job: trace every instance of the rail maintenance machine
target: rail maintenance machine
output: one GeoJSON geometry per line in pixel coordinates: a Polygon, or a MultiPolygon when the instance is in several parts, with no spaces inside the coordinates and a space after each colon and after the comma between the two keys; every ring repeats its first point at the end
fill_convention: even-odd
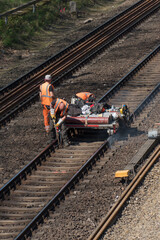
{"type": "Polygon", "coordinates": [[[108,134],[108,135],[112,135],[117,132],[118,128],[122,126],[129,126],[129,123],[130,113],[128,108],[127,105],[122,105],[122,107],[116,107],[112,106],[106,109],[103,107],[101,111],[98,113],[93,113],[92,110],[93,105],[85,105],[81,108],[82,112],[82,113],[76,117],[70,116],[67,117],[65,122],[68,129],[72,128],[73,129],[106,129],[108,134]]]}

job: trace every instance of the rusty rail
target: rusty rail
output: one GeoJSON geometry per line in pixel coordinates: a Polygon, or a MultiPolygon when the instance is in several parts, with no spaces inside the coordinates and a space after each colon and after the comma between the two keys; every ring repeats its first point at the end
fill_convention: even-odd
{"type": "Polygon", "coordinates": [[[121,196],[115,204],[110,210],[106,216],[105,216],[97,227],[87,240],[98,240],[102,235],[107,228],[108,227],[109,227],[117,215],[124,205],[125,203],[131,195],[138,185],[143,179],[147,173],[158,159],[160,156],[160,145],[159,145],[152,155],[141,169],[137,174],[132,181],[125,190],[122,194],[121,196]]]}
{"type": "Polygon", "coordinates": [[[10,10],[0,14],[0,18],[4,17],[6,18],[5,22],[7,23],[7,18],[9,15],[13,15],[12,14],[17,12],[30,6],[33,5],[33,13],[35,12],[36,4],[36,3],[45,1],[43,0],[33,0],[29,2],[19,6],[10,10]]]}
{"type": "Polygon", "coordinates": [[[83,65],[90,60],[98,53],[99,53],[121,36],[134,26],[140,21],[141,21],[160,7],[160,2],[154,1],[147,2],[147,7],[145,4],[145,11],[143,8],[146,1],[140,1],[140,10],[138,4],[134,5],[98,28],[71,46],[60,53],[56,56],[53,57],[40,66],[16,81],[16,83],[12,84],[6,89],[5,88],[0,91],[2,97],[1,105],[1,109],[0,113],[2,117],[0,123],[0,125],[4,125],[21,110],[25,106],[30,105],[34,98],[36,102],[38,95],[39,85],[42,81],[42,77],[47,73],[53,75],[54,79],[55,79],[54,84],[67,77],[83,65]],[[23,83],[25,84],[21,86],[21,90],[19,84],[23,83]],[[14,89],[14,85],[16,89],[16,95],[14,89]],[[10,88],[11,92],[7,92],[10,88]],[[152,2],[153,6],[150,6],[152,2]],[[125,22],[127,17],[127,23],[125,22]],[[24,90],[24,96],[22,93],[24,90]],[[143,13],[143,16],[140,15],[143,13]]]}

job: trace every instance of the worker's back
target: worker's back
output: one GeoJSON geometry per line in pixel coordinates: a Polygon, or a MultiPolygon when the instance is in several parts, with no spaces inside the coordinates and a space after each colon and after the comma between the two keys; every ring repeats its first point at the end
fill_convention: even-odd
{"type": "Polygon", "coordinates": [[[81,93],[77,93],[76,96],[76,97],[81,99],[85,101],[88,100],[90,100],[88,99],[92,96],[93,97],[94,96],[93,93],[87,92],[79,92],[81,93]]]}

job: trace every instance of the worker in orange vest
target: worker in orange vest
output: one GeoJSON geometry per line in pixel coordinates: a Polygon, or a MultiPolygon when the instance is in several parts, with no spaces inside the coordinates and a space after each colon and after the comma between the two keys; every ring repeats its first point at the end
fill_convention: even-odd
{"type": "Polygon", "coordinates": [[[74,94],[76,95],[72,97],[71,102],[72,104],[76,104],[77,106],[82,107],[86,104],[89,104],[95,101],[95,97],[93,93],[87,92],[81,92],[76,94],[74,94]]]}
{"type": "Polygon", "coordinates": [[[77,93],[76,96],[78,98],[83,100],[84,102],[85,100],[85,103],[89,102],[93,102],[95,98],[94,94],[89,92],[79,92],[81,93],[77,93]]]}
{"type": "Polygon", "coordinates": [[[94,94],[89,92],[80,92],[75,95],[76,97],[75,104],[81,107],[81,108],[86,104],[90,106],[90,109],[91,113],[103,113],[105,110],[106,109],[110,107],[110,105],[106,103],[99,103],[97,102],[94,94]]]}
{"type": "Polygon", "coordinates": [[[57,98],[53,100],[50,105],[50,114],[51,118],[53,121],[53,125],[54,125],[52,130],[52,134],[51,138],[54,139],[56,138],[56,132],[55,127],[61,129],[61,135],[63,140],[63,144],[64,146],[68,146],[69,144],[67,133],[67,129],[64,123],[67,116],[68,111],[69,109],[69,105],[66,101],[62,99],[57,98]]]}
{"type": "Polygon", "coordinates": [[[50,106],[51,102],[55,99],[54,92],[54,88],[52,84],[51,83],[52,79],[51,75],[46,75],[44,80],[46,81],[44,83],[40,85],[40,95],[41,103],[43,107],[43,111],[44,121],[45,129],[48,135],[49,132],[50,126],[50,106]]]}

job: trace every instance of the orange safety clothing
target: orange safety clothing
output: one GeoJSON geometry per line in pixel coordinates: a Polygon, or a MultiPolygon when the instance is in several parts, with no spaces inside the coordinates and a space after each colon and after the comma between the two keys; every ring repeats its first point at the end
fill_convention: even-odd
{"type": "Polygon", "coordinates": [[[55,112],[55,116],[57,112],[59,107],[60,103],[63,102],[65,106],[63,110],[61,111],[60,116],[61,117],[62,117],[67,113],[69,106],[69,105],[65,100],[57,98],[53,106],[55,112]]]}
{"type": "Polygon", "coordinates": [[[53,85],[47,82],[46,82],[44,83],[41,85],[40,84],[41,96],[41,104],[43,105],[47,105],[49,106],[53,99],[53,98],[50,93],[49,89],[51,86],[54,91],[54,89],[53,85]]]}
{"type": "Polygon", "coordinates": [[[95,96],[91,93],[89,92],[79,92],[81,93],[77,93],[76,96],[76,97],[80,98],[85,101],[91,96],[95,96]]]}
{"type": "Polygon", "coordinates": [[[41,103],[43,106],[43,113],[45,129],[47,133],[49,132],[50,124],[50,103],[52,102],[53,98],[51,95],[51,89],[54,90],[54,89],[53,85],[49,83],[46,80],[46,82],[41,85],[40,84],[41,98],[41,103]]]}
{"type": "Polygon", "coordinates": [[[43,106],[43,113],[44,121],[45,129],[47,133],[49,132],[50,124],[50,109],[48,108],[44,105],[43,106]]]}

